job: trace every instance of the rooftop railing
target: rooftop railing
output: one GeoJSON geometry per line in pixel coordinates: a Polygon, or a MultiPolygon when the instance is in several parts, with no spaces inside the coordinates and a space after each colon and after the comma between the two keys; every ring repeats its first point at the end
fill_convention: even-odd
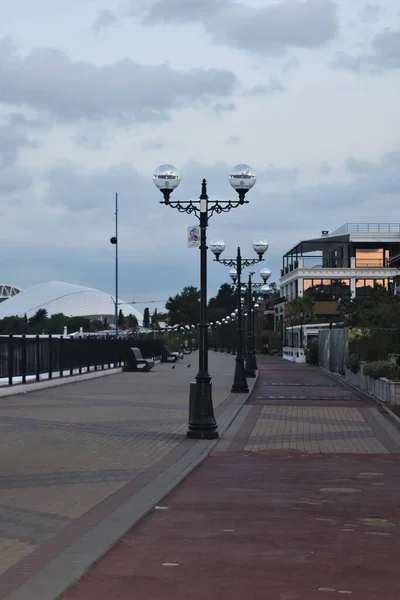
{"type": "Polygon", "coordinates": [[[400,233],[400,223],[346,223],[337,229],[329,233],[329,236],[334,236],[343,235],[349,233],[400,233]]]}

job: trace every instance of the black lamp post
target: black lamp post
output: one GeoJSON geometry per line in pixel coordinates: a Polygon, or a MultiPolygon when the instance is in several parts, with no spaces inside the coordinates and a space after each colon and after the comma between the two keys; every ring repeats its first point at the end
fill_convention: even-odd
{"type": "Polygon", "coordinates": [[[229,183],[237,191],[238,199],[234,201],[228,200],[208,200],[206,179],[202,179],[201,194],[198,200],[176,201],[171,201],[170,197],[175,188],[179,185],[181,177],[173,165],[162,165],[154,172],[153,181],[157,188],[162,192],[164,199],[161,203],[176,209],[180,212],[188,214],[193,214],[198,218],[200,226],[200,308],[199,339],[199,368],[196,378],[195,388],[190,395],[189,422],[187,437],[193,439],[218,439],[218,431],[213,409],[211,377],[208,370],[208,329],[209,325],[207,321],[207,241],[206,232],[211,216],[227,212],[249,202],[245,198],[246,194],[254,185],[256,181],[255,173],[248,165],[240,164],[232,169],[229,176],[229,183]]]}
{"type": "Polygon", "coordinates": [[[303,326],[305,314],[303,311],[300,311],[299,315],[300,319],[300,334],[299,347],[302,348],[303,346],[303,326]]]}
{"type": "Polygon", "coordinates": [[[255,340],[255,310],[259,305],[254,303],[253,291],[260,291],[263,296],[267,295],[270,291],[269,287],[266,283],[271,275],[271,270],[264,268],[259,272],[264,282],[260,283],[256,283],[251,280],[255,272],[250,273],[246,290],[247,294],[248,310],[248,325],[247,342],[245,368],[246,376],[252,378],[256,377],[256,372],[258,368],[256,357],[255,340]]]}
{"type": "Polygon", "coordinates": [[[258,259],[244,259],[241,255],[240,247],[238,247],[236,258],[228,259],[219,259],[225,248],[225,243],[221,240],[213,240],[209,246],[215,255],[215,260],[225,266],[231,267],[230,276],[237,285],[237,309],[238,313],[237,348],[235,372],[233,385],[231,389],[232,393],[247,393],[248,391],[244,361],[243,346],[243,326],[241,297],[242,291],[241,277],[243,268],[252,266],[257,263],[263,260],[263,256],[268,248],[268,244],[266,240],[262,239],[258,239],[253,242],[253,249],[258,255],[258,259]]]}

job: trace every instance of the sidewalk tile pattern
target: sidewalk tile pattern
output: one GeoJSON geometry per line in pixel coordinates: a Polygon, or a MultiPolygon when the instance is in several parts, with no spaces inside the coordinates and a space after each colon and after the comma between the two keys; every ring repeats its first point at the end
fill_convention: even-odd
{"type": "MultiPolygon", "coordinates": [[[[165,457],[184,440],[187,426],[189,384],[196,377],[198,353],[186,357],[171,369],[171,364],[159,364],[149,373],[123,373],[16,396],[0,398],[0,424],[1,428],[0,449],[1,460],[0,481],[0,576],[43,543],[51,539],[71,522],[81,517],[165,457]]],[[[213,399],[216,410],[225,398],[230,388],[234,367],[234,359],[230,355],[213,353],[210,357],[210,369],[213,376],[213,399]]]]}
{"type": "Polygon", "coordinates": [[[367,454],[387,453],[386,449],[375,436],[371,428],[364,420],[358,408],[311,407],[263,406],[254,428],[245,447],[246,451],[256,452],[270,450],[295,450],[316,453],[355,453],[367,454]]]}

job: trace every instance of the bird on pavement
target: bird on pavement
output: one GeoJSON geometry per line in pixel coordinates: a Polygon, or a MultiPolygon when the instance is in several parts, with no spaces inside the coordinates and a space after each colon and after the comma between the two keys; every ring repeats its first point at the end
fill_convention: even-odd
{"type": "Polygon", "coordinates": [[[190,368],[191,366],[191,364],[189,364],[188,363],[187,368],[190,368]]]}
{"type": "Polygon", "coordinates": [[[172,365],[171,369],[175,369],[175,365],[172,365]]]}

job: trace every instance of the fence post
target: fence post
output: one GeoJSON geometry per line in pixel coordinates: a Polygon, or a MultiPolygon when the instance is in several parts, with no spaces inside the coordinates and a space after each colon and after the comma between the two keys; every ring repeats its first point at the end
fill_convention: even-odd
{"type": "Polygon", "coordinates": [[[105,342],[106,338],[105,336],[102,337],[101,350],[101,370],[103,370],[105,369],[105,365],[106,357],[107,347],[105,342]]]}
{"type": "Polygon", "coordinates": [[[68,347],[69,355],[69,373],[71,377],[73,375],[74,365],[73,352],[74,340],[73,336],[70,336],[69,339],[68,347]]]}
{"type": "Polygon", "coordinates": [[[88,336],[84,341],[85,341],[85,345],[87,350],[86,353],[87,361],[87,373],[91,372],[90,371],[91,356],[90,339],[88,336]]]}
{"type": "Polygon", "coordinates": [[[14,363],[14,341],[13,336],[14,335],[10,334],[8,340],[8,385],[12,386],[13,385],[14,363]]]}
{"type": "Polygon", "coordinates": [[[64,358],[63,354],[64,350],[64,338],[62,334],[59,339],[59,366],[60,378],[64,377],[63,376],[63,368],[64,358]]]}
{"type": "Polygon", "coordinates": [[[48,337],[48,367],[49,371],[48,376],[49,379],[52,379],[53,374],[52,369],[53,371],[53,349],[52,338],[51,333],[48,337]]]}
{"type": "Polygon", "coordinates": [[[21,347],[22,353],[21,357],[22,361],[21,370],[22,379],[22,383],[25,384],[26,383],[27,367],[27,343],[26,336],[24,333],[22,336],[22,349],[21,347]]]}
{"type": "Polygon", "coordinates": [[[82,372],[82,355],[83,357],[82,348],[82,336],[79,336],[79,345],[75,345],[78,350],[77,354],[79,357],[79,374],[83,373],[82,372]]]}
{"type": "Polygon", "coordinates": [[[36,335],[35,345],[35,349],[36,375],[36,381],[40,381],[40,349],[40,340],[39,335],[36,335]]]}

